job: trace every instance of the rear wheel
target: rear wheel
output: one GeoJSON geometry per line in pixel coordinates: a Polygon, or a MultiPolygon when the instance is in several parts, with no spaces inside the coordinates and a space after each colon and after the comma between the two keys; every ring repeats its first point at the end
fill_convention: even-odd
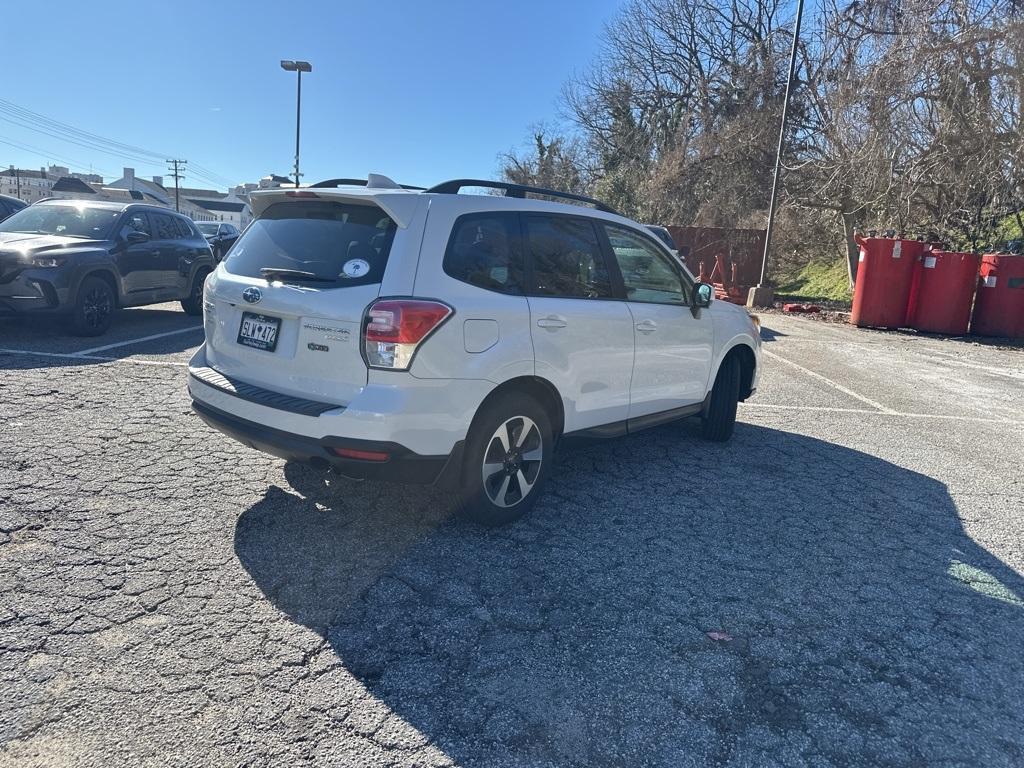
{"type": "Polygon", "coordinates": [[[109,329],[116,306],[116,296],[112,287],[107,281],[99,277],[90,276],[85,278],[80,285],[74,306],[68,320],[69,331],[74,335],[88,337],[101,335],[109,329]]]}
{"type": "Polygon", "coordinates": [[[206,278],[211,271],[205,269],[198,272],[193,278],[188,297],[181,301],[181,305],[186,314],[193,316],[198,316],[202,315],[203,307],[203,290],[206,278]]]}
{"type": "Polygon", "coordinates": [[[476,420],[466,443],[461,484],[460,505],[463,516],[481,525],[494,526],[511,522],[525,515],[533,506],[539,497],[552,460],[553,440],[550,419],[542,407],[532,398],[520,393],[508,393],[487,404],[476,420]]]}
{"type": "Polygon", "coordinates": [[[727,441],[734,431],[739,394],[741,373],[739,359],[731,355],[721,365],[712,391],[710,404],[707,413],[703,418],[703,433],[705,438],[714,441],[727,441]]]}

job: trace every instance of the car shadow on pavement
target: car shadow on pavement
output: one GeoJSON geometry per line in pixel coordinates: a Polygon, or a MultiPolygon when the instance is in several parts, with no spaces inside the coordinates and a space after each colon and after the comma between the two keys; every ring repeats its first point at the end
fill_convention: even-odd
{"type": "Polygon", "coordinates": [[[1014,764],[1024,759],[1024,579],[967,537],[944,484],[869,455],[800,435],[740,423],[732,443],[702,444],[693,425],[666,427],[560,457],[545,496],[527,519],[503,529],[485,530],[445,518],[446,496],[438,491],[332,479],[298,465],[286,468],[293,492],[274,487],[237,522],[235,550],[255,582],[281,612],[322,634],[347,670],[362,681],[373,696],[458,763],[471,766],[530,765],[889,764],[1014,764]]]}

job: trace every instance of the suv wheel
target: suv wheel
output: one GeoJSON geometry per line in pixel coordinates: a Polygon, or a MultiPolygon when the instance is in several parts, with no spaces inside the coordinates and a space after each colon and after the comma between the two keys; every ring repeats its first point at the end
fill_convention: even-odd
{"type": "Polygon", "coordinates": [[[710,404],[707,412],[703,419],[703,434],[706,439],[721,442],[728,440],[734,431],[739,394],[741,374],[739,360],[734,356],[726,359],[720,368],[712,391],[710,404]]]}
{"type": "Polygon", "coordinates": [[[196,273],[193,278],[188,297],[181,301],[182,308],[187,315],[194,316],[198,316],[202,315],[203,309],[203,292],[205,281],[210,273],[208,269],[202,269],[196,273]]]}
{"type": "Polygon", "coordinates": [[[109,329],[116,306],[116,298],[113,290],[107,281],[98,277],[86,277],[81,284],[69,320],[69,331],[75,335],[87,337],[101,335],[109,329]]]}
{"type": "Polygon", "coordinates": [[[549,416],[538,403],[526,395],[509,393],[491,402],[476,420],[467,441],[464,457],[460,506],[464,517],[483,525],[494,526],[512,522],[528,512],[539,497],[552,460],[553,440],[549,416]]]}

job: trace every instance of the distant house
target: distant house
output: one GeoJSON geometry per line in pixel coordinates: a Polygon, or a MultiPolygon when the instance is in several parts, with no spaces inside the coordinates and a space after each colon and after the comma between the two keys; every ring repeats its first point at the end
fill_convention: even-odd
{"type": "Polygon", "coordinates": [[[251,211],[248,202],[233,195],[227,195],[219,199],[188,198],[189,202],[204,209],[213,216],[213,220],[232,223],[240,229],[244,228],[251,220],[251,211]]]}
{"type": "MultiPolygon", "coordinates": [[[[176,206],[174,189],[168,190],[163,184],[163,177],[156,176],[149,180],[135,176],[134,168],[124,167],[122,177],[106,186],[110,189],[120,189],[132,192],[142,192],[147,202],[172,208],[176,206]]],[[[220,220],[205,208],[189,201],[181,192],[179,187],[177,206],[180,212],[197,221],[215,221],[220,220]]]]}
{"type": "Polygon", "coordinates": [[[98,193],[90,184],[78,178],[65,176],[59,178],[51,189],[51,197],[61,199],[71,199],[83,197],[90,199],[95,199],[98,193]]]}

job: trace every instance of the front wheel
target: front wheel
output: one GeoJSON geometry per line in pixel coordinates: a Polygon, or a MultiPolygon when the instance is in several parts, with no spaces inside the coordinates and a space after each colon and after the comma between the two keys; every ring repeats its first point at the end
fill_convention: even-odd
{"type": "Polygon", "coordinates": [[[189,296],[181,301],[182,308],[187,315],[194,316],[198,316],[202,315],[203,309],[203,291],[206,278],[209,274],[209,270],[203,269],[196,273],[192,281],[190,289],[189,296]]]}
{"type": "Polygon", "coordinates": [[[509,523],[525,515],[537,501],[552,461],[553,439],[550,419],[545,411],[532,397],[519,393],[509,393],[492,400],[477,418],[467,440],[462,473],[460,508],[464,517],[482,525],[493,526],[509,523]]]}
{"type": "Polygon", "coordinates": [[[730,438],[734,431],[740,386],[741,373],[739,361],[736,357],[729,357],[722,363],[712,390],[710,403],[706,414],[703,418],[703,433],[705,438],[712,441],[724,442],[730,438]]]}
{"type": "Polygon", "coordinates": [[[111,324],[116,305],[116,296],[112,287],[106,280],[99,277],[86,277],[80,285],[72,311],[68,319],[68,326],[71,333],[77,336],[87,337],[98,336],[106,332],[111,324]]]}

